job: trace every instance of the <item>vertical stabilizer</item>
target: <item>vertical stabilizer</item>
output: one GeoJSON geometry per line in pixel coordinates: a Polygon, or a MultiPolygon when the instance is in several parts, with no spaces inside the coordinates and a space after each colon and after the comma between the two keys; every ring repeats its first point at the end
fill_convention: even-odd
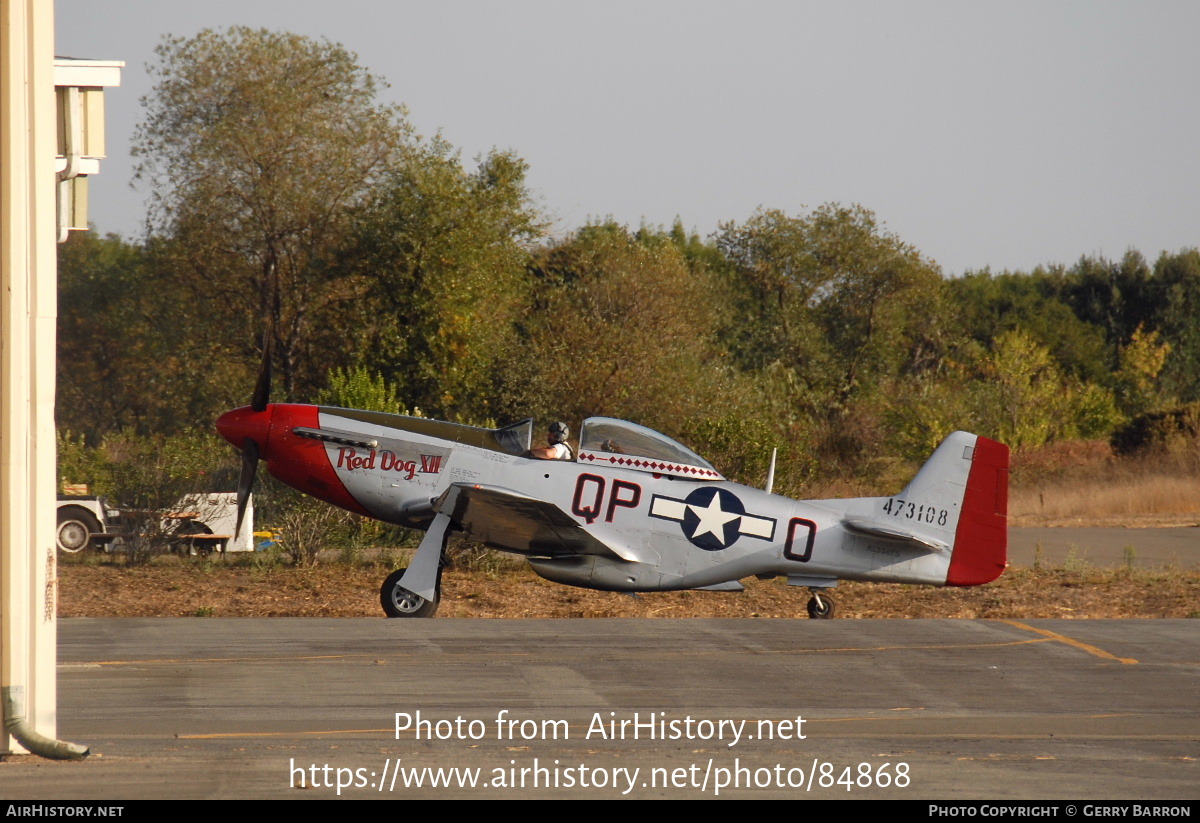
{"type": "Polygon", "coordinates": [[[860,537],[903,543],[918,547],[940,558],[939,568],[924,571],[930,577],[921,581],[956,586],[980,585],[996,579],[1007,565],[1007,501],[1009,449],[996,441],[959,431],[947,437],[904,490],[894,497],[861,500],[871,506],[868,513],[857,507],[849,508],[842,521],[848,531],[860,537]]]}

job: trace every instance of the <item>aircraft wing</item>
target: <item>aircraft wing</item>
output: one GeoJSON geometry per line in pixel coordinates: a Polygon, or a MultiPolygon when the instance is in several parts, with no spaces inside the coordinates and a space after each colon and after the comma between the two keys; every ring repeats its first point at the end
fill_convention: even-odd
{"type": "Polygon", "coordinates": [[[462,483],[453,485],[435,504],[435,509],[448,514],[453,522],[472,538],[494,548],[545,557],[563,557],[577,555],[601,555],[634,562],[642,560],[627,547],[609,545],[592,534],[554,504],[499,487],[462,483]]]}

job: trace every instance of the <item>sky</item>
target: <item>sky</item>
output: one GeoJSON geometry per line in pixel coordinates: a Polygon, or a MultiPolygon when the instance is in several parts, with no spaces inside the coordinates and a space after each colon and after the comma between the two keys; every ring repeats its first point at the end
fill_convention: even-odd
{"type": "Polygon", "coordinates": [[[530,163],[529,186],[559,235],[593,220],[611,218],[629,226],[682,224],[706,238],[728,221],[744,222],[762,207],[799,215],[826,202],[857,203],[874,212],[889,231],[953,274],[990,267],[994,272],[1073,263],[1084,255],[1118,258],[1133,247],[1149,258],[1200,245],[1200,76],[1200,4],[1186,0],[932,1],[771,2],[506,0],[502,2],[402,0],[203,0],[56,0],[56,54],[81,58],[123,60],[122,87],[106,91],[108,156],[91,182],[90,218],[98,231],[142,239],[148,192],[131,188],[130,140],[144,114],[139,101],[152,91],[147,69],[162,38],[239,25],[289,31],[340,43],[357,54],[361,65],[390,83],[380,101],[403,103],[421,135],[443,134],[469,161],[495,148],[514,151],[530,163]]]}

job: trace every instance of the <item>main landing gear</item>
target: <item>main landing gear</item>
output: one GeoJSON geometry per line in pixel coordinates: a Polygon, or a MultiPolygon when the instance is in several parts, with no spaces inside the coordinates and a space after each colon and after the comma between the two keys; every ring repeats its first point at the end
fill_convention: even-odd
{"type": "MultiPolygon", "coordinates": [[[[387,577],[381,589],[381,604],[388,617],[432,617],[436,611],[440,595],[442,569],[446,563],[445,548],[451,524],[450,517],[442,511],[438,511],[428,528],[407,568],[398,569],[387,577]]],[[[443,506],[452,511],[457,497],[458,487],[452,486],[442,498],[443,506]]]]}
{"type": "Polygon", "coordinates": [[[810,589],[812,595],[807,605],[807,610],[810,618],[815,619],[829,619],[833,617],[834,613],[834,602],[827,594],[823,594],[820,589],[810,589]]]}
{"type": "Polygon", "coordinates": [[[400,582],[408,568],[401,568],[391,573],[385,580],[381,587],[380,596],[381,606],[388,617],[433,617],[440,601],[441,568],[439,567],[434,600],[429,600],[401,586],[400,582]]]}

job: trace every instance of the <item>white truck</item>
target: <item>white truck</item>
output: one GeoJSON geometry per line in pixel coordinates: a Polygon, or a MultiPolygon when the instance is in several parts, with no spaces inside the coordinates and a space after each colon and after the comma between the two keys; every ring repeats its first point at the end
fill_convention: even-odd
{"type": "MultiPolygon", "coordinates": [[[[242,552],[254,550],[253,523],[253,498],[248,502],[242,533],[235,539],[237,505],[235,492],[184,495],[172,508],[161,515],[161,532],[172,550],[189,554],[207,554],[211,552],[242,552]]],[[[91,548],[108,552],[119,551],[135,518],[129,517],[100,497],[84,494],[60,494],[58,498],[57,545],[60,552],[73,555],[91,548]]]]}
{"type": "Polygon", "coordinates": [[[82,494],[59,494],[57,504],[57,526],[56,541],[59,552],[69,554],[78,554],[90,548],[107,550],[111,542],[116,538],[120,528],[120,511],[112,507],[103,498],[82,494]]]}

